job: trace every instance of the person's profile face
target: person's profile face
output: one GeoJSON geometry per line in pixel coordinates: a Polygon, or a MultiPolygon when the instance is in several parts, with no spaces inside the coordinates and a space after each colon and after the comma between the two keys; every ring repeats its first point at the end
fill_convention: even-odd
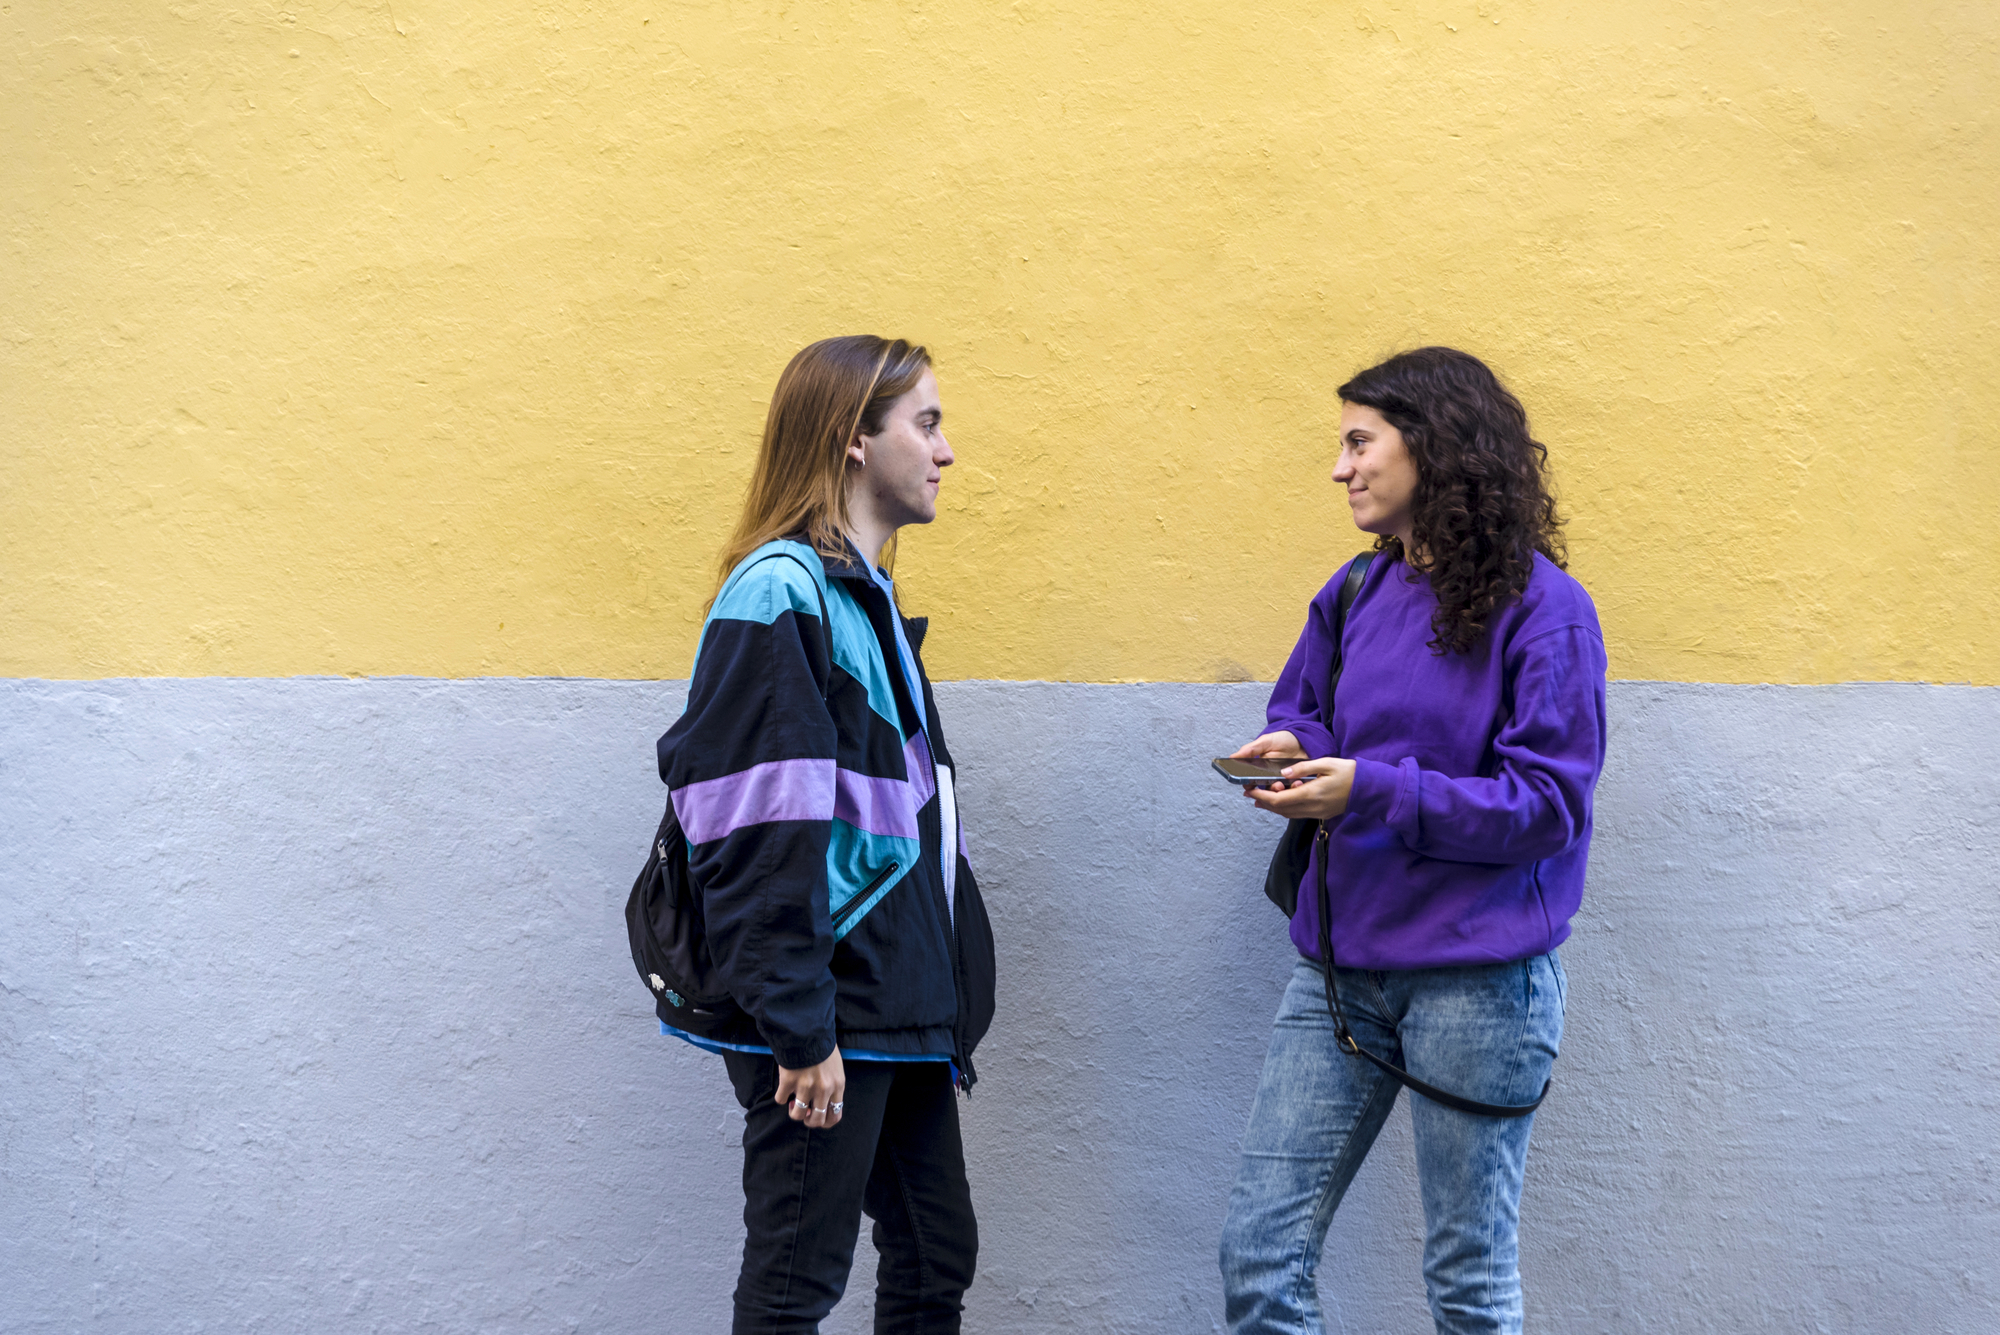
{"type": "Polygon", "coordinates": [[[1345,488],[1355,524],[1362,531],[1379,535],[1405,535],[1411,523],[1418,480],[1417,468],[1406,447],[1402,433],[1372,407],[1343,402],[1340,429],[1341,450],[1331,478],[1345,488]]]}
{"type": "Polygon", "coordinates": [[[854,485],[868,490],[876,515],[894,527],[912,523],[929,523],[935,518],[942,469],[955,461],[941,427],[942,413],[935,376],[927,369],[917,384],[895,401],[886,415],[880,433],[858,437],[863,460],[854,485]]]}

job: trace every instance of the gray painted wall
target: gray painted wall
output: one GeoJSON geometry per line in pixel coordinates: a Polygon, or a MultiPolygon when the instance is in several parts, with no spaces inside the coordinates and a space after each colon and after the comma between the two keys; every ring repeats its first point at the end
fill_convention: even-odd
{"type": "MultiPolygon", "coordinates": [[[[661,803],[650,742],[679,709],[677,685],[582,681],[139,680],[0,684],[0,1322],[7,1332],[724,1330],[736,1248],[736,1109],[715,1060],[657,1035],[625,952],[619,908],[661,803]]],[[[1549,1331],[1992,1331],[2000,1328],[2000,1081],[2000,875],[2000,690],[1909,686],[1759,688],[1623,683],[1612,688],[1613,755],[1600,798],[1591,892],[1566,955],[1573,1007],[1555,1091],[1537,1126],[1523,1226],[1531,1328],[1549,1331]]],[[[1206,758],[1257,730],[1264,687],[959,683],[938,692],[961,764],[970,842],[1001,940],[1002,1008],[964,1117],[985,1247],[968,1325],[977,1331],[1209,1331],[1219,1322],[1213,1245],[1288,947],[1256,884],[1276,829],[1205,771],[1206,758]]],[[[1336,1222],[1322,1284],[1346,1331],[1425,1332],[1407,1118],[1399,1113],[1336,1222]]],[[[866,1265],[829,1331],[867,1330],[866,1265]]]]}

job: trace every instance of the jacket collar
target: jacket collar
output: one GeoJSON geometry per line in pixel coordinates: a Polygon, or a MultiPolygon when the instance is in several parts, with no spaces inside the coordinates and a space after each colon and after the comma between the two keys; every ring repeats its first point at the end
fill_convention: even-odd
{"type": "MultiPolygon", "coordinates": [[[[844,539],[844,551],[842,555],[830,557],[821,552],[821,559],[828,577],[856,580],[872,583],[871,576],[863,558],[850,539],[844,539]]],[[[793,535],[791,540],[807,543],[808,539],[804,533],[793,535]]]]}
{"type": "MultiPolygon", "coordinates": [[[[838,578],[857,581],[871,588],[876,586],[858,550],[850,540],[846,540],[844,553],[838,557],[821,556],[822,564],[829,579],[838,578]]],[[[903,623],[914,654],[919,651],[928,629],[928,618],[915,618],[903,617],[903,623]]],[[[805,542],[804,534],[795,535],[791,540],[805,542]]]]}

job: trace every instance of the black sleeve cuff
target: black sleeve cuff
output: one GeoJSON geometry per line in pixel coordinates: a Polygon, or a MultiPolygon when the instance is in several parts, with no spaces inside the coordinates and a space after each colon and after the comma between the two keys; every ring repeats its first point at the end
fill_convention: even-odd
{"type": "Polygon", "coordinates": [[[776,1063],[782,1068],[794,1070],[815,1066],[827,1059],[837,1046],[832,1035],[808,1037],[790,1036],[767,1036],[776,1063]]]}

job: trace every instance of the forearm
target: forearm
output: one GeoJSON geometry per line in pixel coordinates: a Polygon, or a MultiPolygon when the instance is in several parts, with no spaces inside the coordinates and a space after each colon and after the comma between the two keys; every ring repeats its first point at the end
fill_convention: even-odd
{"type": "Polygon", "coordinates": [[[1352,813],[1387,824],[1412,851],[1443,860],[1515,865],[1555,856],[1576,842],[1588,821],[1590,787],[1577,776],[1543,771],[1520,772],[1505,768],[1494,778],[1455,778],[1422,768],[1413,757],[1392,765],[1367,760],[1357,761],[1347,808],[1352,813]]]}
{"type": "Polygon", "coordinates": [[[834,984],[830,970],[833,942],[825,901],[826,823],[814,821],[757,826],[734,832],[727,839],[695,848],[690,870],[701,894],[708,944],[715,969],[734,1000],[748,1013],[782,1065],[804,1066],[823,1061],[834,1045],[834,984]]]}

